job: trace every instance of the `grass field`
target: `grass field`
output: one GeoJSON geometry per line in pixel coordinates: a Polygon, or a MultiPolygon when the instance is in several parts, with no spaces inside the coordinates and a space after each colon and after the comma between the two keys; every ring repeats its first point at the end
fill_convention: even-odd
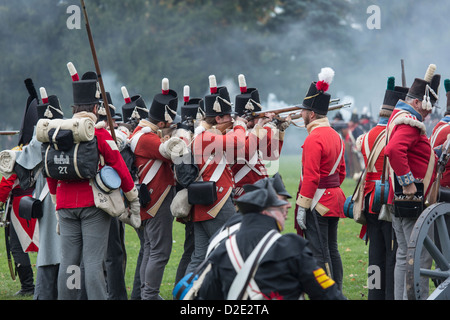
{"type": "MultiPolygon", "coordinates": [[[[360,226],[352,220],[346,218],[340,220],[339,224],[338,243],[343,264],[344,274],[343,292],[346,297],[351,300],[367,300],[367,290],[366,286],[367,280],[367,271],[368,261],[367,247],[364,241],[359,238],[360,226]]],[[[161,288],[161,295],[164,299],[168,300],[172,299],[172,290],[174,286],[174,279],[179,260],[183,252],[184,228],[182,224],[174,222],[173,235],[173,250],[168,264],[166,268],[161,288]]],[[[297,192],[300,174],[300,156],[283,156],[279,164],[279,171],[282,176],[288,191],[295,197],[297,192]]],[[[8,300],[17,299],[14,295],[20,288],[20,284],[18,279],[14,281],[10,278],[7,262],[4,241],[0,241],[0,300],[8,300]]],[[[129,296],[132,288],[137,256],[139,251],[139,241],[135,232],[131,227],[127,225],[125,239],[127,251],[126,283],[129,296]]],[[[294,204],[287,219],[285,232],[295,232],[294,227],[294,204]]],[[[355,183],[353,180],[346,180],[343,185],[344,192],[348,195],[352,194],[355,183]]],[[[33,264],[36,259],[36,253],[30,254],[33,264]]]]}

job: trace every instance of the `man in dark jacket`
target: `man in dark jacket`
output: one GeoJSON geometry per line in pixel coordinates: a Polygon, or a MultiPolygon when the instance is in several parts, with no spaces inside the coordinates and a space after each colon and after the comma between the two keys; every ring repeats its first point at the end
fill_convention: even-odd
{"type": "MultiPolygon", "coordinates": [[[[287,234],[278,238],[262,259],[255,274],[253,280],[247,288],[248,296],[254,299],[300,299],[306,293],[310,299],[345,299],[333,280],[327,276],[323,269],[318,266],[307,246],[307,241],[295,234],[287,234]]],[[[247,259],[262,238],[269,232],[274,230],[278,232],[283,230],[287,212],[287,202],[279,199],[270,179],[264,179],[265,184],[258,188],[245,194],[236,201],[240,211],[243,215],[241,226],[236,234],[236,245],[243,260],[247,259]]],[[[227,245],[226,241],[218,246],[210,256],[211,268],[204,280],[198,296],[199,299],[207,299],[222,300],[227,299],[231,285],[237,274],[227,251],[227,245]]]]}

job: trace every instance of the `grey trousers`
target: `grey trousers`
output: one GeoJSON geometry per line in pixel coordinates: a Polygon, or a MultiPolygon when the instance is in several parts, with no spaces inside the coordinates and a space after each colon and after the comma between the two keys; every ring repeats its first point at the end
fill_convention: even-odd
{"type": "Polygon", "coordinates": [[[58,296],[57,287],[57,280],[58,276],[59,264],[53,265],[48,265],[37,267],[36,275],[36,279],[35,290],[33,300],[56,300],[58,296]]]}
{"type": "MultiPolygon", "coordinates": [[[[394,300],[407,300],[406,281],[406,261],[408,244],[412,231],[417,220],[409,218],[399,218],[392,215],[392,225],[395,231],[398,247],[396,257],[396,262],[394,272],[394,300]]],[[[426,249],[421,252],[420,266],[424,268],[430,269],[432,264],[432,258],[426,249]]],[[[423,299],[427,299],[429,291],[429,278],[423,277],[420,282],[421,295],[423,299]]],[[[432,240],[434,238],[434,228],[430,226],[428,234],[432,240]]]]}
{"type": "Polygon", "coordinates": [[[191,260],[186,270],[186,274],[192,272],[202,263],[205,258],[210,239],[215,233],[232,215],[236,214],[236,210],[232,200],[231,195],[227,200],[224,205],[214,219],[203,221],[194,222],[194,249],[192,255],[191,260]]]}
{"type": "Polygon", "coordinates": [[[169,192],[155,216],[142,222],[144,239],[144,249],[140,271],[141,287],[141,300],[153,300],[162,299],[159,295],[162,280],[165,268],[169,260],[172,248],[173,236],[172,238],[173,217],[170,210],[170,205],[174,196],[174,192],[169,192]]]}
{"type": "Polygon", "coordinates": [[[104,270],[104,264],[107,248],[111,217],[105,212],[95,207],[89,207],[87,208],[64,209],[58,210],[60,230],[61,244],[61,262],[58,277],[58,299],[63,300],[75,300],[79,298],[80,294],[80,288],[83,287],[80,264],[83,260],[84,272],[84,287],[88,300],[107,300],[106,282],[104,270]]]}

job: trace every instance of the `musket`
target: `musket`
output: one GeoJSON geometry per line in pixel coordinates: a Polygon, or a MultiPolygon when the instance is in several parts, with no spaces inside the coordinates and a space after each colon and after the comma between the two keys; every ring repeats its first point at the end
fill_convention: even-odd
{"type": "Polygon", "coordinates": [[[0,224],[0,227],[4,227],[5,237],[5,244],[9,269],[12,280],[16,279],[13,265],[11,257],[10,240],[9,233],[10,235],[10,222],[7,217],[11,206],[10,205],[10,196],[5,206],[6,210],[3,210],[2,216],[0,224]]]}
{"type": "Polygon", "coordinates": [[[15,135],[20,133],[20,131],[0,131],[0,135],[15,135]]]}
{"type": "MultiPolygon", "coordinates": [[[[284,113],[291,112],[298,112],[302,110],[302,109],[297,106],[291,106],[289,107],[271,110],[266,110],[254,112],[251,112],[251,116],[255,118],[259,118],[264,117],[266,113],[274,113],[277,115],[284,113]]],[[[338,110],[339,109],[347,107],[351,105],[351,103],[342,103],[344,104],[340,104],[329,106],[328,111],[338,110]]]]}
{"type": "MultiPolygon", "coordinates": [[[[86,29],[88,36],[91,50],[95,66],[99,84],[101,90],[103,102],[105,106],[109,128],[115,128],[114,127],[108,101],[101,74],[95,47],[91,30],[84,1],[85,0],[80,0],[85,20],[86,29]]],[[[111,129],[111,135],[114,141],[116,141],[115,130],[111,129]]]]}
{"type": "Polygon", "coordinates": [[[402,77],[402,86],[405,87],[406,87],[406,79],[405,74],[404,61],[405,60],[401,59],[401,63],[402,77]]]}

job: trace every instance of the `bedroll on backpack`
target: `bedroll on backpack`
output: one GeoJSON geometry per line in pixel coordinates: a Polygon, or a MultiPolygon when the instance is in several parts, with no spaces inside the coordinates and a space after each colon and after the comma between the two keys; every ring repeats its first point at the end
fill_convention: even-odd
{"type": "Polygon", "coordinates": [[[98,170],[99,155],[97,145],[97,140],[95,136],[95,122],[89,118],[73,118],[71,119],[40,119],[36,126],[36,137],[38,141],[42,142],[42,150],[44,162],[44,172],[46,176],[59,180],[72,180],[89,179],[94,178],[98,170]]]}

